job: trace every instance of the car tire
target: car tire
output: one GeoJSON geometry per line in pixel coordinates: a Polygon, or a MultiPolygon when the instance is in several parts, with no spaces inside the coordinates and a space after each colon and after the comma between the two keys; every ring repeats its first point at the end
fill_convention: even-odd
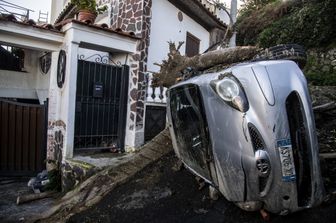
{"type": "Polygon", "coordinates": [[[282,45],[277,45],[263,50],[255,57],[255,61],[266,60],[291,60],[297,63],[301,69],[305,66],[307,60],[307,56],[305,50],[302,45],[294,44],[280,44],[282,45]]]}

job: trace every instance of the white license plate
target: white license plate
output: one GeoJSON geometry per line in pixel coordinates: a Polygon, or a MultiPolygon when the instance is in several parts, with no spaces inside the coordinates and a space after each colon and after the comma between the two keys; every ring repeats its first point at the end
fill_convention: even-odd
{"type": "Polygon", "coordinates": [[[294,164],[293,153],[290,139],[286,139],[284,140],[279,140],[277,143],[277,144],[279,151],[281,164],[282,170],[282,180],[288,182],[295,181],[296,179],[295,168],[294,164]]]}

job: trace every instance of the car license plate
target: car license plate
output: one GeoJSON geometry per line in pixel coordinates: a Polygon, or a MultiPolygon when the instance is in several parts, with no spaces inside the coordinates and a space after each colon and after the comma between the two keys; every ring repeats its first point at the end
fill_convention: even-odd
{"type": "Polygon", "coordinates": [[[292,147],[290,139],[283,139],[285,140],[280,140],[277,142],[277,146],[279,151],[281,164],[282,170],[282,180],[286,182],[289,182],[297,180],[296,179],[295,169],[293,155],[292,147]]]}

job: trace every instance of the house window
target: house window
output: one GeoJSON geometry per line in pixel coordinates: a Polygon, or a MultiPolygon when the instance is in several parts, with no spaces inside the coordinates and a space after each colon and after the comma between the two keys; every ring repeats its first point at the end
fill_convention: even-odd
{"type": "Polygon", "coordinates": [[[0,70],[23,71],[22,70],[24,67],[24,56],[25,54],[23,49],[9,46],[1,45],[0,46],[0,70]]]}
{"type": "Polygon", "coordinates": [[[186,44],[186,53],[185,51],[186,56],[191,57],[196,55],[199,54],[200,42],[200,40],[196,37],[190,33],[188,32],[187,31],[186,44]]]}

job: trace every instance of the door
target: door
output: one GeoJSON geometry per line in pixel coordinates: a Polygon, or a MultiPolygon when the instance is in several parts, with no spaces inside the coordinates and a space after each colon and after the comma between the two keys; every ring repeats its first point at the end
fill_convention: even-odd
{"type": "Polygon", "coordinates": [[[145,131],[145,141],[149,141],[165,129],[166,125],[166,107],[164,106],[152,106],[148,105],[150,106],[146,106],[145,131]]]}
{"type": "Polygon", "coordinates": [[[45,167],[46,152],[47,122],[47,104],[42,105],[21,103],[0,99],[0,175],[5,176],[19,176],[34,175],[38,172],[42,171],[45,167]]]}
{"type": "Polygon", "coordinates": [[[74,146],[75,150],[84,149],[93,149],[114,148],[124,150],[124,143],[126,123],[128,85],[129,75],[129,67],[125,65],[119,66],[93,62],[82,60],[78,60],[78,69],[76,99],[75,127],[74,146]]]}

